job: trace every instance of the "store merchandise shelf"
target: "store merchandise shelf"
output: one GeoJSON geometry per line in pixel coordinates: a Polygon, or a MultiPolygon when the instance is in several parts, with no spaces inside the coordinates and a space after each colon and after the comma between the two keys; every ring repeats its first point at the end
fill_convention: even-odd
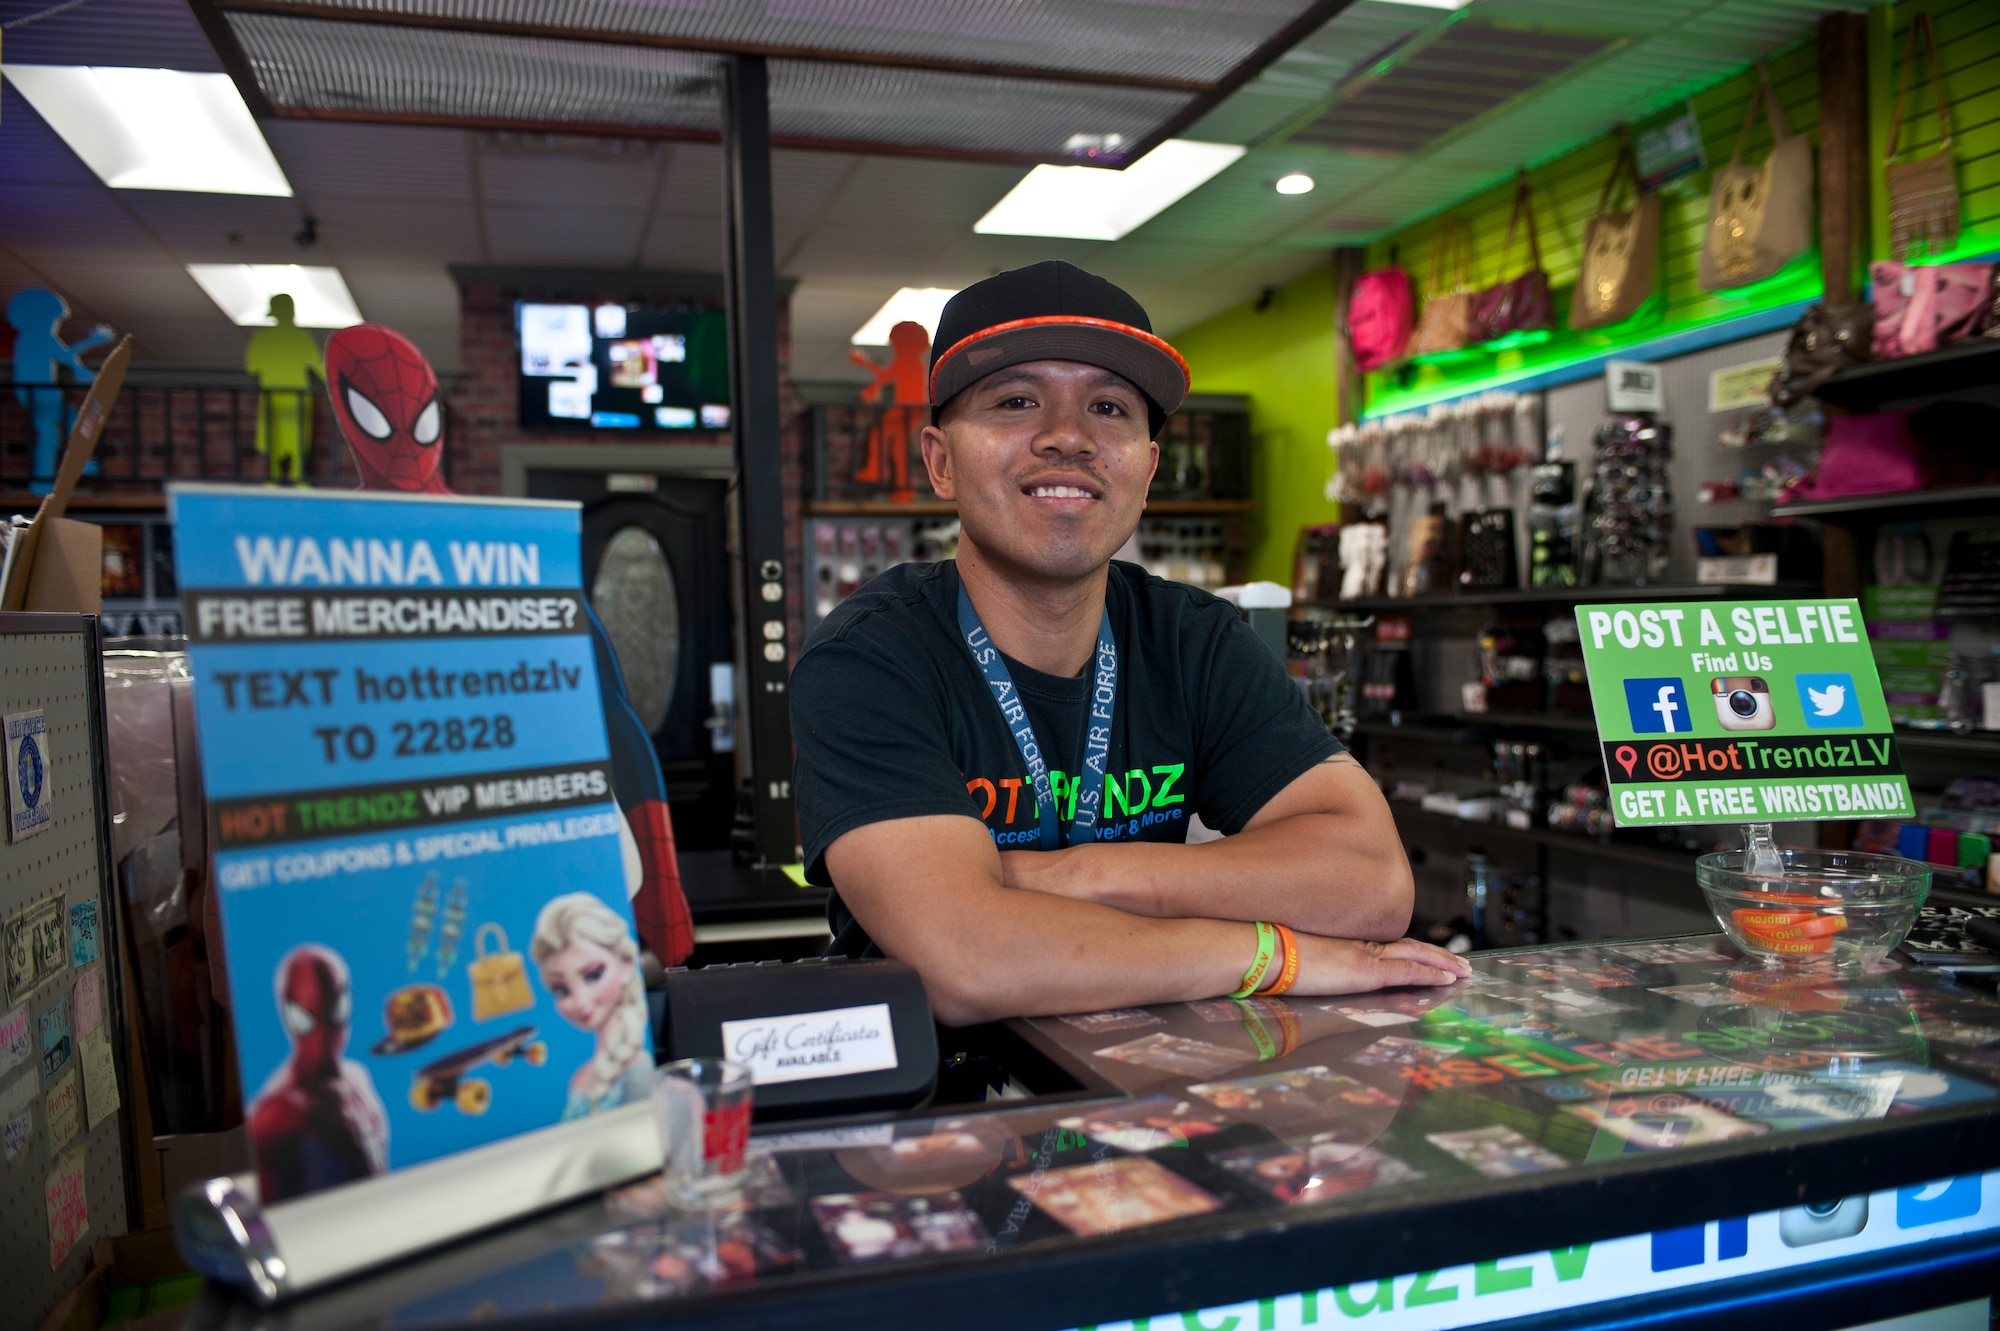
{"type": "Polygon", "coordinates": [[[1809,501],[1773,506],[1773,517],[1820,517],[1864,513],[1922,513],[1941,514],[1961,510],[1991,510],[2000,499],[2000,485],[1981,485],[1914,491],[1902,491],[1821,501],[1809,501]]]}
{"type": "Polygon", "coordinates": [[[1785,599],[1820,595],[1818,583],[1782,583],[1774,585],[1683,585],[1605,586],[1529,589],[1492,589],[1409,597],[1369,597],[1347,600],[1300,603],[1314,609],[1385,612],[1443,610],[1514,605],[1560,605],[1593,602],[1639,601],[1658,602],[1728,598],[1785,599]]]}
{"type": "MultiPolygon", "coordinates": [[[[72,514],[99,511],[163,512],[167,503],[164,493],[95,493],[78,489],[69,500],[69,510],[72,514]]],[[[44,497],[30,492],[0,491],[0,511],[32,512],[40,507],[44,497]]]]}
{"type": "Polygon", "coordinates": [[[1668,849],[1634,845],[1584,835],[1564,833],[1544,828],[1518,829],[1501,824],[1466,820],[1391,801],[1390,806],[1400,828],[1408,832],[1449,829],[1468,834],[1588,854],[1596,858],[1658,870],[1685,872],[1691,881],[1695,855],[1668,849]]]}
{"type": "Polygon", "coordinates": [[[1899,729],[1895,733],[1899,748],[1915,753],[1938,753],[1989,756],[2000,760],[2000,733],[1986,734],[1960,734],[1930,731],[1899,729]]]}
{"type": "Polygon", "coordinates": [[[1457,740],[1467,729],[1488,728],[1540,729],[1596,733],[1595,717],[1589,712],[1579,714],[1514,711],[1493,712],[1443,716],[1413,716],[1400,721],[1377,718],[1362,719],[1354,728],[1358,734],[1457,740]]]}
{"type": "Polygon", "coordinates": [[[1887,360],[1865,362],[1833,373],[1813,394],[1822,401],[1858,411],[1874,411],[1883,403],[1908,401],[1988,386],[2000,379],[2000,340],[1982,339],[1952,344],[1920,355],[1887,360]]]}
{"type": "MultiPolygon", "coordinates": [[[[905,517],[956,516],[958,506],[952,501],[922,500],[899,502],[880,500],[856,501],[806,500],[802,511],[806,517],[905,517]]],[[[1148,516],[1217,516],[1247,513],[1256,507],[1255,501],[1247,499],[1149,499],[1146,508],[1148,516]]]]}

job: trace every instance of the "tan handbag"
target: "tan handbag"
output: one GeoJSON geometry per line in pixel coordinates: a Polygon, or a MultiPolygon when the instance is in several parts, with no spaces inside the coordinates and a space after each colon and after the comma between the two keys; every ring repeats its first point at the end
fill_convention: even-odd
{"type": "Polygon", "coordinates": [[[1757,65],[1757,88],[1750,100],[1734,152],[1728,163],[1715,171],[1711,186],[1710,223],[1698,261],[1698,284],[1705,290],[1721,290],[1756,283],[1779,271],[1813,244],[1814,153],[1809,138],[1793,134],[1763,65],[1757,65]],[[1773,132],[1774,148],[1759,167],[1744,166],[1740,160],[1761,103],[1773,132]]]}
{"type": "Polygon", "coordinates": [[[534,1005],[535,1000],[528,981],[524,959],[520,953],[508,950],[506,935],[499,925],[490,922],[480,925],[475,937],[475,959],[466,967],[472,990],[474,1021],[480,1022],[528,1009],[534,1005]],[[488,952],[488,933],[498,939],[495,950],[488,952]]]}
{"type": "Polygon", "coordinates": [[[1892,254],[1906,262],[1914,252],[1944,253],[1958,240],[1962,209],[1953,174],[1950,124],[1930,14],[1919,11],[1913,16],[1903,66],[1898,78],[1884,158],[1889,207],[1892,254]],[[1939,146],[1933,154],[1897,164],[1904,98],[1917,60],[1917,43],[1920,32],[1931,71],[1931,80],[1939,125],[1939,146]]]}
{"type": "Polygon", "coordinates": [[[1446,354],[1464,349],[1471,341],[1470,228],[1463,220],[1448,218],[1434,232],[1428,284],[1418,325],[1411,339],[1409,355],[1413,358],[1446,354]]]}
{"type": "Polygon", "coordinates": [[[1641,193],[1631,143],[1621,135],[1620,149],[1601,192],[1596,211],[1586,226],[1580,273],[1573,293],[1570,324],[1578,330],[1617,323],[1629,317],[1654,293],[1657,276],[1660,203],[1658,197],[1641,193]],[[1608,211],[1620,185],[1629,182],[1634,201],[1627,212],[1608,211]]]}

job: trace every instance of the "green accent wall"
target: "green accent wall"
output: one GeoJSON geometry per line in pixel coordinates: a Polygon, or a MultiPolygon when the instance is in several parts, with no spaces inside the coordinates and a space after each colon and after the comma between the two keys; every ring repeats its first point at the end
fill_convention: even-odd
{"type": "MultiPolygon", "coordinates": [[[[1697,285],[1698,258],[1708,219],[1708,170],[1674,183],[1661,193],[1659,274],[1654,299],[1622,324],[1583,332],[1566,327],[1570,300],[1579,272],[1584,233],[1616,154],[1616,140],[1606,136],[1528,170],[1543,262],[1553,288],[1560,327],[1545,341],[1496,353],[1474,350],[1454,360],[1370,374],[1366,382],[1366,415],[1406,410],[1605,355],[1620,348],[1820,296],[1822,287],[1816,246],[1764,282],[1724,292],[1706,292],[1697,285]]],[[[1430,286],[1429,259],[1433,234],[1447,216],[1469,221],[1474,239],[1473,288],[1478,289],[1526,270],[1525,247],[1518,239],[1504,272],[1501,260],[1515,188],[1511,180],[1369,246],[1368,268],[1401,262],[1421,294],[1430,286]]],[[[1729,161],[1757,82],[1751,69],[1689,98],[1694,107],[1710,169],[1729,161]]],[[[1793,133],[1811,134],[1817,129],[1817,59],[1815,41],[1809,36],[1766,60],[1793,133]]],[[[1762,161],[1772,142],[1761,113],[1745,145],[1745,160],[1762,161]]]]}
{"type": "Polygon", "coordinates": [[[1339,506],[1324,495],[1333,460],[1325,438],[1339,421],[1335,379],[1334,281],[1330,258],[1327,264],[1275,289],[1262,312],[1250,301],[1173,334],[1170,339],[1190,364],[1193,392],[1244,393],[1250,399],[1254,495],[1259,507],[1248,518],[1248,577],[1291,585],[1293,548],[1299,527],[1339,521],[1339,506]]]}
{"type": "MultiPolygon", "coordinates": [[[[1893,96],[1893,76],[1899,70],[1911,16],[1920,9],[1932,14],[1953,136],[1952,152],[1961,205],[1961,235],[1958,243],[1938,261],[1989,255],[2000,250],[2000,6],[1989,0],[1912,0],[1908,3],[1878,6],[1869,13],[1871,160],[1879,164],[1887,136],[1893,96]]],[[[1936,151],[1939,135],[1927,61],[1922,62],[1906,96],[1901,161],[1936,151]]],[[[1880,169],[1872,177],[1873,256],[1889,257],[1888,198],[1880,169]]]]}

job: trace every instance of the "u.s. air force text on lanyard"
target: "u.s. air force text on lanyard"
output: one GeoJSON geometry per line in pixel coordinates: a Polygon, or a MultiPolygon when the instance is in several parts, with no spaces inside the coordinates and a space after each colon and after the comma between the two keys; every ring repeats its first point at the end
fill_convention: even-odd
{"type": "Polygon", "coordinates": [[[961,583],[958,590],[957,613],[962,636],[1021,752],[1036,798],[1040,821],[1039,849],[1048,850],[1092,839],[1103,798],[1117,682],[1117,652],[1107,610],[1101,613],[1094,664],[1094,676],[1085,719],[1082,770],[1076,779],[1074,805],[1067,839],[1060,832],[1058,806],[1048,765],[1037,740],[1018,691],[961,583]]]}

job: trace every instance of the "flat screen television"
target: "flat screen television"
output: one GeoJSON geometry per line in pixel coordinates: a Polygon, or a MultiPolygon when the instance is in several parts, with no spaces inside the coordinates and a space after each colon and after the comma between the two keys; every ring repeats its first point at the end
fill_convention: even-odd
{"type": "Polygon", "coordinates": [[[660,430],[727,430],[730,418],[726,318],[722,310],[636,304],[518,303],[516,309],[520,367],[519,385],[520,423],[525,429],[660,430]]]}

